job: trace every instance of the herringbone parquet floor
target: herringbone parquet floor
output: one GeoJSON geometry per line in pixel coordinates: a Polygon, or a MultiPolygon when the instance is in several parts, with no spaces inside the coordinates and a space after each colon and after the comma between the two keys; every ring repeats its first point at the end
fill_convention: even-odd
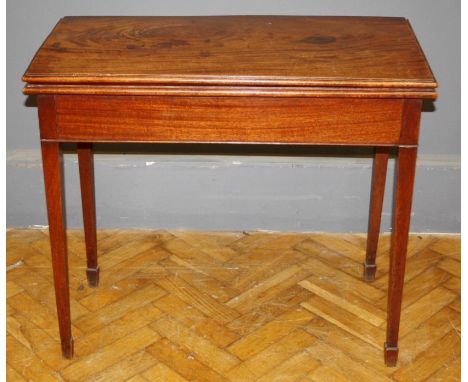
{"type": "Polygon", "coordinates": [[[7,236],[7,381],[242,381],[292,381],[460,381],[460,241],[458,236],[411,236],[402,317],[399,366],[387,369],[383,363],[382,345],[384,341],[389,240],[388,235],[381,238],[377,277],[374,283],[368,284],[361,279],[365,242],[364,235],[236,233],[199,233],[156,231],[102,231],[98,232],[101,278],[100,288],[92,289],[86,285],[83,236],[80,232],[70,231],[68,236],[72,319],[76,354],[72,361],[62,359],[60,354],[47,232],[39,230],[9,230],[7,236]]]}

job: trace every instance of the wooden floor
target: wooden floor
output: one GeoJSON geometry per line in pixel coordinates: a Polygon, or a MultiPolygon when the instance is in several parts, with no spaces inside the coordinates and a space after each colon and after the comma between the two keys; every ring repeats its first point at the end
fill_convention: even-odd
{"type": "Polygon", "coordinates": [[[374,283],[368,284],[361,279],[365,242],[364,235],[233,233],[200,233],[153,231],[99,231],[98,236],[101,273],[101,284],[96,290],[86,285],[83,237],[80,232],[71,231],[68,236],[73,328],[76,355],[73,361],[61,359],[47,233],[40,230],[9,230],[7,236],[7,381],[265,381],[269,382],[296,381],[460,381],[460,241],[458,236],[411,236],[402,317],[399,366],[395,368],[384,367],[382,350],[385,330],[389,236],[382,237],[379,254],[377,276],[374,283]]]}

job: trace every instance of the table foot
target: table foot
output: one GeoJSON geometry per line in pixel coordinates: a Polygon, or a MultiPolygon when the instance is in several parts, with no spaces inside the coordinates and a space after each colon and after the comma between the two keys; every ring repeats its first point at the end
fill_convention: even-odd
{"type": "Polygon", "coordinates": [[[375,280],[376,266],[376,264],[367,264],[367,262],[364,262],[363,277],[364,281],[371,282],[375,280]]]}
{"type": "Polygon", "coordinates": [[[99,283],[99,266],[95,267],[97,268],[87,268],[86,272],[87,276],[88,284],[89,287],[97,287],[99,283]]]}
{"type": "Polygon", "coordinates": [[[73,338],[70,338],[70,339],[62,341],[61,342],[62,354],[65,359],[72,359],[74,355],[74,343],[73,338]]]}
{"type": "Polygon", "coordinates": [[[391,346],[387,344],[389,343],[385,343],[384,346],[384,358],[386,366],[391,367],[392,367],[396,366],[398,357],[398,351],[399,351],[397,346],[391,346]]]}

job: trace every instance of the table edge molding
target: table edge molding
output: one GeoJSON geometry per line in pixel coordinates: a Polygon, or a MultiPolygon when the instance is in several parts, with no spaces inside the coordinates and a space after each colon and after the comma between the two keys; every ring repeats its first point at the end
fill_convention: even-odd
{"type": "Polygon", "coordinates": [[[23,93],[27,95],[49,94],[80,95],[114,95],[177,96],[231,96],[240,97],[247,96],[256,97],[260,96],[271,97],[300,97],[369,98],[410,98],[436,100],[437,94],[433,88],[401,88],[331,87],[278,86],[172,86],[143,85],[137,86],[105,85],[96,85],[86,84],[78,85],[56,84],[34,84],[28,83],[23,89],[23,93]]]}

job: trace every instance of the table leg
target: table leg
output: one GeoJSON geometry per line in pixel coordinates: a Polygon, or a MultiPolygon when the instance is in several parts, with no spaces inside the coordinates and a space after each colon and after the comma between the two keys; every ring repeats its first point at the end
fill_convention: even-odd
{"type": "Polygon", "coordinates": [[[71,324],[69,294],[68,263],[64,215],[63,188],[63,181],[61,161],[61,154],[59,143],[53,142],[41,142],[42,155],[44,178],[49,226],[49,231],[53,272],[60,337],[61,341],[62,353],[65,358],[73,358],[73,340],[71,332],[71,324]]]}
{"type": "Polygon", "coordinates": [[[385,186],[389,153],[389,148],[385,147],[376,147],[374,153],[372,178],[370,204],[370,208],[368,226],[368,231],[366,257],[364,264],[364,269],[363,276],[365,281],[373,281],[375,278],[376,266],[375,262],[380,230],[382,208],[384,197],[385,186]]]}
{"type": "Polygon", "coordinates": [[[403,290],[406,258],[410,220],[417,151],[417,147],[399,147],[396,168],[396,181],[393,212],[393,221],[388,293],[387,320],[387,335],[386,342],[384,346],[385,362],[387,366],[396,366],[398,355],[398,338],[403,290]]]}
{"type": "Polygon", "coordinates": [[[92,143],[78,143],[77,147],[79,167],[81,191],[83,218],[86,249],[87,263],[87,272],[88,285],[95,288],[99,282],[99,268],[97,260],[97,249],[96,226],[95,204],[94,185],[94,175],[92,147],[92,143]]]}

